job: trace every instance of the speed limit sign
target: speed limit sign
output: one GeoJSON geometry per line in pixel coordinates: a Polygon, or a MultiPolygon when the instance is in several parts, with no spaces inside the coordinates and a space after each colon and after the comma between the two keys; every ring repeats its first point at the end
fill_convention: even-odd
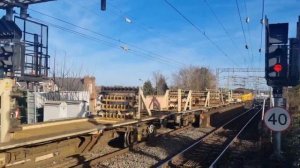
{"type": "Polygon", "coordinates": [[[264,117],[264,121],[267,127],[272,130],[275,131],[282,131],[286,129],[290,126],[291,122],[291,118],[290,115],[287,110],[284,109],[279,107],[275,107],[270,109],[265,113],[264,117]]]}

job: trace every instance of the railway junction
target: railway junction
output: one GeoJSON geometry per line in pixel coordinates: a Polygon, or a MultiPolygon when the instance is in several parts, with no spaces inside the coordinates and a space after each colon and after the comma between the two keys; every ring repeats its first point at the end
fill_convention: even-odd
{"type": "MultiPolygon", "coordinates": [[[[200,68],[190,73],[201,79],[192,81],[181,71],[176,79],[182,77],[184,82],[195,84],[193,88],[180,84],[168,87],[165,78],[156,74],[154,89],[146,80],[143,87],[115,85],[109,86],[98,85],[94,76],[74,77],[57,76],[49,69],[55,69],[55,60],[52,68],[50,64],[49,38],[51,30],[48,26],[52,25],[29,16],[32,6],[58,2],[54,0],[1,0],[0,6],[3,16],[0,20],[0,110],[1,117],[0,138],[0,167],[22,168],[27,167],[55,168],[76,167],[129,167],[157,167],[162,168],[185,167],[300,167],[299,148],[299,108],[300,54],[300,19],[296,26],[296,38],[288,38],[289,27],[287,23],[272,24],[268,22],[268,18],[262,15],[262,27],[265,31],[265,68],[217,68],[216,74],[212,74],[208,68],[200,68]],[[270,90],[259,90],[259,85],[265,85],[270,90]],[[256,75],[263,72],[264,77],[256,75]],[[158,83],[163,83],[160,88],[158,83]],[[237,76],[242,74],[247,76],[237,76]]],[[[192,22],[185,16],[168,0],[163,2],[191,24],[192,22]]],[[[59,27],[72,33],[97,41],[102,41],[77,31],[59,27]]],[[[101,12],[106,12],[107,0],[100,0],[101,12]]],[[[205,33],[201,33],[220,50],[218,44],[213,42],[205,33]]],[[[127,52],[133,50],[122,44],[121,48],[127,52]]],[[[96,33],[89,29],[73,24],[77,28],[96,33]]],[[[133,23],[130,19],[125,17],[127,23],[133,23]]],[[[119,43],[128,44],[120,40],[115,40],[119,43]]],[[[48,15],[54,19],[62,21],[61,19],[48,15]]],[[[212,12],[211,6],[204,0],[212,12]]],[[[64,21],[65,25],[71,22],[64,21]]],[[[236,1],[239,14],[238,2],[236,1]]]]}

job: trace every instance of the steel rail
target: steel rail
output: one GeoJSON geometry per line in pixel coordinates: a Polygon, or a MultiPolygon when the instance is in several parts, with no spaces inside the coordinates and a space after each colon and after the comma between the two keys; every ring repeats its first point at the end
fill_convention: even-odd
{"type": "MultiPolygon", "coordinates": [[[[73,167],[76,167],[80,165],[88,165],[90,166],[96,164],[100,162],[116,156],[129,152],[130,150],[142,145],[146,144],[147,141],[143,141],[136,144],[134,144],[134,146],[121,149],[110,153],[98,156],[94,156],[93,158],[86,158],[86,160],[82,162],[85,162],[83,163],[77,163],[77,166],[73,165],[73,167]]],[[[191,128],[193,127],[189,125],[189,126],[184,127],[173,130],[163,133],[156,135],[155,138],[156,138],[167,135],[172,135],[184,130],[191,128]]],[[[254,108],[252,108],[239,115],[227,122],[223,126],[230,123],[230,122],[252,110],[254,108]]],[[[210,131],[200,138],[200,139],[204,138],[210,134],[217,130],[217,129],[212,130],[214,131],[210,131]]],[[[194,109],[196,110],[188,110],[181,113],[194,112],[199,111],[199,109],[194,109]]]]}
{"type": "MultiPolygon", "coordinates": [[[[97,163],[97,160],[102,160],[99,158],[110,158],[121,154],[130,151],[130,148],[125,149],[125,148],[117,150],[109,152],[111,153],[106,152],[106,154],[98,154],[98,155],[93,153],[79,154],[75,154],[69,157],[65,158],[55,159],[51,160],[53,164],[47,165],[53,167],[53,166],[58,167],[60,167],[60,165],[66,165],[61,167],[67,167],[79,165],[83,165],[85,163],[89,163],[94,162],[92,163],[97,163]],[[77,162],[79,157],[81,163],[77,162]],[[75,157],[78,156],[78,158],[75,157]]],[[[81,135],[87,134],[92,131],[99,131],[99,128],[102,128],[102,131],[109,130],[123,125],[134,124],[140,122],[145,122],[159,118],[160,117],[150,117],[145,119],[139,120],[135,120],[123,123],[118,123],[111,126],[107,125],[103,128],[103,125],[98,125],[100,126],[92,129],[94,130],[86,130],[89,132],[80,132],[81,135]]],[[[157,137],[165,135],[171,135],[183,130],[186,129],[190,128],[192,126],[186,126],[188,127],[184,127],[166,132],[158,134],[158,135],[154,137],[157,137]]],[[[141,142],[136,144],[132,147],[133,149],[139,145],[140,144],[141,145],[146,142],[143,141],[141,142]]],[[[183,111],[187,113],[190,112],[195,112],[199,110],[200,109],[196,109],[194,110],[189,110],[183,111]]],[[[77,135],[69,135],[68,133],[67,137],[73,137],[77,135]]],[[[205,136],[211,132],[206,132],[204,136],[205,136]]],[[[64,135],[64,137],[59,137],[59,139],[63,138],[67,135],[64,135]]],[[[0,147],[1,149],[1,144],[0,147]]]]}
{"type": "Polygon", "coordinates": [[[250,123],[250,122],[254,121],[253,120],[259,113],[262,109],[263,108],[259,109],[256,113],[243,127],[238,133],[230,142],[219,155],[209,167],[210,168],[214,168],[215,165],[227,150],[238,137],[250,123]]]}
{"type": "Polygon", "coordinates": [[[159,165],[156,167],[162,168],[167,167],[169,162],[170,162],[174,159],[180,156],[187,151],[203,141],[205,139],[211,136],[216,132],[222,129],[227,125],[231,123],[237,119],[243,116],[248,113],[256,107],[252,107],[252,108],[241,114],[235,117],[221,126],[215,129],[199,139],[199,140],[194,143],[180,152],[170,158],[159,165]]]}
{"type": "MultiPolygon", "coordinates": [[[[113,157],[115,157],[128,152],[132,149],[134,149],[142,145],[144,145],[148,142],[147,141],[143,141],[137,143],[132,146],[120,149],[109,153],[91,157],[86,155],[91,154],[89,153],[85,155],[79,155],[85,158],[81,163],[75,158],[73,158],[69,160],[63,161],[63,163],[61,163],[53,165],[49,165],[49,167],[54,168],[73,167],[78,167],[82,165],[82,166],[89,165],[89,166],[94,165],[102,161],[108,160],[109,159],[113,157]]],[[[172,135],[177,133],[178,132],[185,130],[189,128],[192,128],[192,126],[188,126],[180,128],[156,135],[155,138],[156,138],[167,135],[172,135]]]]}

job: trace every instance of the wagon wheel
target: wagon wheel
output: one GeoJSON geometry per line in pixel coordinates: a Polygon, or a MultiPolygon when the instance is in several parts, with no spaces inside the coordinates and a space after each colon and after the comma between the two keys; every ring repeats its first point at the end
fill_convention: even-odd
{"type": "Polygon", "coordinates": [[[125,131],[124,138],[124,147],[128,147],[133,145],[136,141],[136,133],[133,131],[127,131],[126,133],[125,131]]]}
{"type": "Polygon", "coordinates": [[[150,124],[147,128],[148,138],[152,138],[156,135],[157,131],[156,126],[154,124],[150,124]]]}

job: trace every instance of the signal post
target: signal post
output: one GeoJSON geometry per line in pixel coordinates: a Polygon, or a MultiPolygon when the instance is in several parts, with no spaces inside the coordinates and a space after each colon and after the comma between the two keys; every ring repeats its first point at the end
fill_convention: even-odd
{"type": "Polygon", "coordinates": [[[297,26],[297,38],[293,38],[289,39],[288,36],[289,24],[287,23],[268,24],[268,21],[266,17],[266,33],[265,38],[266,43],[265,62],[265,77],[267,81],[267,84],[273,88],[274,107],[269,110],[264,117],[264,121],[267,127],[273,131],[274,131],[273,143],[274,147],[274,151],[272,157],[278,160],[282,160],[281,149],[281,132],[288,128],[291,122],[290,114],[285,110],[285,106],[283,96],[283,87],[294,86],[298,85],[300,80],[300,48],[299,40],[300,31],[300,16],[297,26]]]}

